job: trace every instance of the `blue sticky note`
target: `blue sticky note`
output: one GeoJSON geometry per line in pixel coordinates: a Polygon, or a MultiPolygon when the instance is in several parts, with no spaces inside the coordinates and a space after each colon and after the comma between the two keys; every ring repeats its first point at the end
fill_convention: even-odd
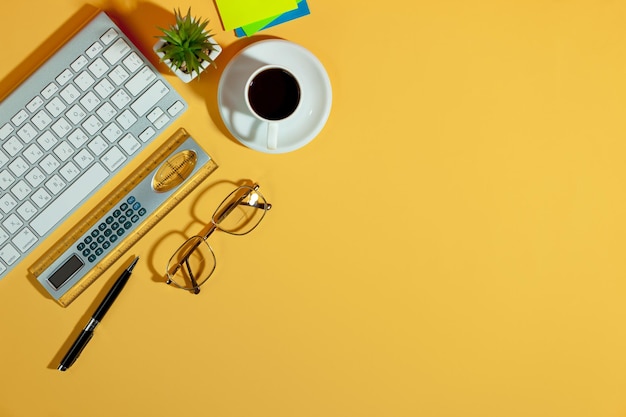
{"type": "Polygon", "coordinates": [[[252,35],[257,31],[263,30],[301,17],[311,13],[306,0],[299,0],[296,9],[292,10],[262,21],[260,26],[253,24],[240,27],[235,29],[235,33],[237,37],[243,37],[252,35]]]}

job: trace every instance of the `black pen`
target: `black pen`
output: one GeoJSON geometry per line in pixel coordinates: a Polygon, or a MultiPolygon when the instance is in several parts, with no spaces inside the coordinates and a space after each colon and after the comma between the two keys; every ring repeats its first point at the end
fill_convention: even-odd
{"type": "Polygon", "coordinates": [[[121,291],[124,287],[130,276],[135,265],[140,257],[136,257],[130,266],[127,268],[113,285],[101,303],[96,310],[88,324],[87,324],[60,363],[58,370],[65,371],[71,366],[80,354],[83,349],[90,340],[96,327],[102,319],[121,291]]]}

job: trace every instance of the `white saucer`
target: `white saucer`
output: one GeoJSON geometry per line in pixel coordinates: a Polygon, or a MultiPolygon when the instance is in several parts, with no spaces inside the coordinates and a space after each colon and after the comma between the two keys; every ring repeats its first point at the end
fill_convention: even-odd
{"type": "Polygon", "coordinates": [[[227,128],[234,137],[245,146],[258,151],[268,153],[283,153],[295,150],[309,143],[323,128],[329,116],[332,100],[332,91],[328,75],[322,64],[310,51],[292,42],[284,40],[271,39],[257,42],[245,47],[234,56],[225,68],[220,79],[218,89],[218,105],[221,116],[227,128]],[[283,66],[295,75],[301,85],[301,101],[297,111],[284,121],[279,123],[278,148],[274,149],[267,149],[267,125],[254,117],[246,107],[244,92],[246,83],[250,75],[258,68],[269,64],[283,66]]]}

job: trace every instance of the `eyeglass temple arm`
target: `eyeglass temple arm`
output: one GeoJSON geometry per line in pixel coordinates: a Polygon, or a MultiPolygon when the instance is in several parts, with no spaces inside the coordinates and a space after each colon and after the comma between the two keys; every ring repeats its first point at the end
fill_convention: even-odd
{"type": "MultiPolygon", "coordinates": [[[[188,250],[186,255],[176,264],[173,273],[176,273],[181,267],[186,267],[189,276],[193,287],[192,291],[197,295],[200,291],[197,281],[194,276],[193,271],[189,263],[189,258],[191,255],[200,244],[198,241],[192,248],[188,250]]],[[[168,280],[168,284],[172,281],[168,280]]]]}
{"type": "Polygon", "coordinates": [[[200,292],[200,288],[194,276],[193,271],[189,263],[189,259],[188,255],[185,259],[185,265],[187,269],[193,288],[191,290],[194,294],[198,294],[200,292]]]}

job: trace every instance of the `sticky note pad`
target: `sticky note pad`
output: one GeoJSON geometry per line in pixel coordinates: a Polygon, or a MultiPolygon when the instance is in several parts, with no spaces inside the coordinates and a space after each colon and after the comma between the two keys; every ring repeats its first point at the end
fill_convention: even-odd
{"type": "Polygon", "coordinates": [[[266,19],[235,29],[235,33],[237,37],[250,36],[257,32],[298,18],[310,14],[310,11],[306,0],[298,0],[296,9],[283,13],[280,15],[266,19]]]}
{"type": "Polygon", "coordinates": [[[265,19],[272,17],[297,8],[297,0],[215,0],[225,30],[228,30],[247,25],[265,19]]]}

